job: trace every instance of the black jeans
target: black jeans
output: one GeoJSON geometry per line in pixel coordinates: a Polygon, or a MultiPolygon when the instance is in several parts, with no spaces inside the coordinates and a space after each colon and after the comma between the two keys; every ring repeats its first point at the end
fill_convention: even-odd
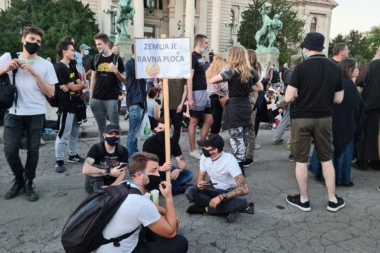
{"type": "Polygon", "coordinates": [[[182,122],[183,118],[183,114],[182,111],[179,113],[175,112],[177,111],[175,110],[170,109],[170,114],[171,124],[172,124],[174,129],[172,138],[176,143],[180,143],[179,142],[181,131],[182,122]]]}
{"type": "Polygon", "coordinates": [[[11,168],[16,178],[22,177],[25,171],[25,178],[30,179],[36,178],[35,177],[36,168],[38,163],[40,142],[45,118],[45,114],[26,116],[20,116],[9,114],[4,118],[4,152],[9,165],[11,168]],[[23,132],[26,132],[27,136],[27,159],[24,168],[19,155],[19,151],[23,132]]]}
{"type": "Polygon", "coordinates": [[[150,252],[154,253],[158,252],[173,253],[186,253],[188,249],[188,242],[186,238],[181,235],[177,235],[173,238],[165,238],[161,237],[153,233],[148,227],[143,227],[139,235],[139,241],[132,253],[150,253],[150,252]]]}
{"type": "Polygon", "coordinates": [[[213,123],[211,127],[211,131],[210,132],[215,134],[219,134],[221,127],[222,120],[223,108],[220,103],[219,99],[219,95],[215,94],[210,96],[211,106],[212,109],[213,123]]]}

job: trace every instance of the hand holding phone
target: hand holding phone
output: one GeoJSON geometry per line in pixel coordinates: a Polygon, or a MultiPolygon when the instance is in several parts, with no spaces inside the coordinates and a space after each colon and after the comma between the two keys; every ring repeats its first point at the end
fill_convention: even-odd
{"type": "Polygon", "coordinates": [[[119,163],[119,169],[127,167],[128,164],[126,163],[119,163]]]}

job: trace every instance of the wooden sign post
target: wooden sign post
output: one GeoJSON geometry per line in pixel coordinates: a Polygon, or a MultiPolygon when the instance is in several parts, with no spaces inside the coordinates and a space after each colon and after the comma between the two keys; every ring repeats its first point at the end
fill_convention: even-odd
{"type": "MultiPolygon", "coordinates": [[[[167,38],[165,34],[163,34],[160,39],[135,39],[136,64],[135,65],[137,79],[144,78],[163,78],[163,88],[165,137],[165,161],[169,164],[171,159],[170,132],[169,90],[168,79],[176,79],[189,78],[191,71],[191,61],[190,38],[167,38]]],[[[166,181],[171,184],[171,180],[170,176],[171,172],[170,170],[166,172],[166,181]]]]}

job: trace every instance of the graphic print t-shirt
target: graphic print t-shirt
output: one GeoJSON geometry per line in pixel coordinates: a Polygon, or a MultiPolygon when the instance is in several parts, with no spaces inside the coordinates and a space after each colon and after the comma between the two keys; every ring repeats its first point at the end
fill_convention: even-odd
{"type": "MultiPolygon", "coordinates": [[[[117,57],[113,54],[105,58],[101,53],[96,66],[95,65],[94,60],[91,67],[92,70],[96,71],[96,81],[94,89],[93,98],[103,100],[114,100],[118,99],[119,94],[120,90],[120,82],[115,73],[113,73],[109,66],[110,63],[113,63],[114,57],[117,57]]],[[[122,59],[118,56],[118,70],[121,73],[125,73],[125,68],[122,59]]]]}

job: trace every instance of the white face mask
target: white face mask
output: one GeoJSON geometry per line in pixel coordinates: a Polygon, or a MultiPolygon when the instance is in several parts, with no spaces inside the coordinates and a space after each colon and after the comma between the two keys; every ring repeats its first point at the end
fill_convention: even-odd
{"type": "Polygon", "coordinates": [[[89,50],[85,50],[84,53],[84,55],[89,55],[89,50]]]}

